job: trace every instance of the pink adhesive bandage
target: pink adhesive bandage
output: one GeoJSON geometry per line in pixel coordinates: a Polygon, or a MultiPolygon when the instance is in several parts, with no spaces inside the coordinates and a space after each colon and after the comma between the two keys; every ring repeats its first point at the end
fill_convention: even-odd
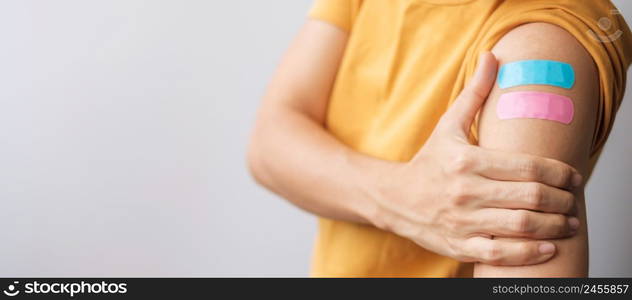
{"type": "Polygon", "coordinates": [[[497,106],[497,114],[500,119],[531,118],[555,121],[568,124],[572,121],[574,113],[574,106],[572,100],[567,97],[550,93],[538,92],[513,92],[504,94],[500,96],[497,106]]]}

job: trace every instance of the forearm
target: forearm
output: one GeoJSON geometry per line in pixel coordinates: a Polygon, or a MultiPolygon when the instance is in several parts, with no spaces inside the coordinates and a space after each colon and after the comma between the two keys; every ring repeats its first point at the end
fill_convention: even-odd
{"type": "Polygon", "coordinates": [[[308,20],[299,33],[285,55],[269,85],[258,115],[249,150],[248,161],[252,174],[258,182],[300,207],[319,216],[357,222],[366,222],[373,206],[366,194],[371,187],[380,169],[389,163],[360,154],[341,143],[325,129],[325,118],[329,97],[346,44],[348,33],[330,24],[315,20],[308,20]]]}
{"type": "Polygon", "coordinates": [[[322,125],[305,114],[292,108],[282,107],[273,107],[261,112],[252,141],[248,160],[253,175],[259,183],[290,201],[301,208],[319,216],[355,222],[367,223],[374,206],[369,197],[370,190],[374,185],[381,170],[392,163],[361,154],[344,145],[324,129],[322,125]]]}

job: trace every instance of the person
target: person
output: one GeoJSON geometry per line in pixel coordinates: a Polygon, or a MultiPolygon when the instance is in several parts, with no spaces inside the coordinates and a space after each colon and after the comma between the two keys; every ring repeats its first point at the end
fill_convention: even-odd
{"type": "Polygon", "coordinates": [[[405,277],[585,277],[588,273],[586,205],[583,190],[610,131],[625,88],[632,47],[631,32],[611,1],[539,0],[315,0],[307,20],[284,57],[265,94],[252,136],[247,158],[250,171],[259,183],[305,210],[320,217],[311,271],[312,276],[405,277]],[[571,99],[575,111],[569,124],[534,118],[500,119],[496,110],[502,94],[521,91],[553,93],[571,99]],[[568,63],[574,71],[574,85],[568,89],[542,84],[529,84],[502,89],[497,82],[497,70],[508,63],[528,60],[546,60],[568,63]]]}

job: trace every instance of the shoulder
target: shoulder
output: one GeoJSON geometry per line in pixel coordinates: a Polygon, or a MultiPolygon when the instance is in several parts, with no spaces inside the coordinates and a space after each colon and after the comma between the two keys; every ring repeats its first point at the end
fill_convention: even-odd
{"type": "Polygon", "coordinates": [[[573,35],[559,26],[547,23],[529,23],[517,27],[508,32],[497,42],[492,51],[499,61],[500,65],[515,61],[537,59],[558,61],[567,63],[571,65],[575,73],[577,83],[570,92],[576,96],[583,95],[586,101],[596,101],[599,97],[599,72],[592,56],[573,35]]]}
{"type": "Polygon", "coordinates": [[[523,1],[507,0],[494,14],[480,39],[476,53],[490,49],[498,58],[500,64],[519,60],[540,59],[563,61],[571,64],[578,75],[578,84],[571,92],[581,96],[585,101],[598,102],[598,107],[593,106],[598,121],[593,148],[593,154],[597,152],[605,142],[611,129],[619,106],[622,100],[626,85],[626,72],[632,60],[632,35],[623,18],[608,1],[523,1]]]}
{"type": "Polygon", "coordinates": [[[512,60],[532,59],[536,58],[541,59],[564,60],[580,71],[588,71],[593,73],[597,73],[592,56],[572,34],[559,26],[548,23],[539,22],[537,23],[530,23],[519,26],[506,33],[496,44],[493,49],[494,54],[501,60],[512,60]]]}

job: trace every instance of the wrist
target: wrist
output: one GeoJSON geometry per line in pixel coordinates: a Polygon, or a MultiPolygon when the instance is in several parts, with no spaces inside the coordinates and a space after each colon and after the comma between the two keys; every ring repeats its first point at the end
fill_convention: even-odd
{"type": "Polygon", "coordinates": [[[385,230],[389,230],[387,208],[392,198],[392,192],[398,189],[395,185],[399,176],[396,175],[398,169],[404,166],[405,163],[374,159],[365,168],[357,169],[359,173],[356,189],[359,200],[353,209],[368,223],[378,228],[385,230]]]}

